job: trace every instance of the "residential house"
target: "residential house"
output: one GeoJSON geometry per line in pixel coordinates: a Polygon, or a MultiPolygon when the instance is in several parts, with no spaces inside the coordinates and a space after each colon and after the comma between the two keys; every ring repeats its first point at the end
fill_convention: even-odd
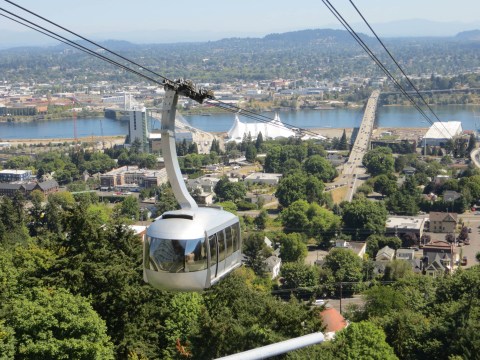
{"type": "Polygon", "coordinates": [[[405,260],[409,261],[414,259],[415,257],[415,251],[414,249],[406,248],[400,248],[396,250],[396,259],[399,260],[405,260]]]}
{"type": "Polygon", "coordinates": [[[387,246],[385,246],[377,252],[375,259],[375,261],[386,261],[384,262],[392,261],[394,258],[395,254],[395,250],[387,246]]]}
{"type": "Polygon", "coordinates": [[[459,256],[453,243],[449,243],[445,241],[433,241],[423,246],[423,254],[425,265],[425,272],[428,268],[431,263],[433,267],[440,268],[439,265],[440,264],[444,267],[446,272],[452,272],[456,263],[459,259],[459,256]]]}
{"type": "Polygon", "coordinates": [[[451,271],[451,266],[450,261],[447,255],[445,253],[442,257],[438,254],[437,253],[435,257],[425,268],[425,274],[434,277],[441,276],[451,271]]]}
{"type": "Polygon", "coordinates": [[[349,242],[345,240],[337,240],[336,243],[335,248],[344,248],[349,249],[355,252],[362,260],[366,252],[366,242],[349,242]]]}
{"type": "Polygon", "coordinates": [[[455,191],[447,190],[443,192],[443,200],[446,202],[453,202],[461,197],[463,195],[455,191]]]}
{"type": "Polygon", "coordinates": [[[281,267],[281,258],[276,255],[272,255],[264,260],[265,270],[269,273],[271,274],[271,278],[272,280],[279,276],[281,267]]]}
{"type": "Polygon", "coordinates": [[[335,308],[331,307],[327,304],[327,308],[320,313],[322,321],[322,323],[325,328],[324,332],[325,340],[328,341],[334,339],[335,333],[345,328],[349,325],[348,322],[335,308]]]}
{"type": "Polygon", "coordinates": [[[396,250],[396,259],[406,261],[410,264],[413,271],[413,272],[417,273],[421,273],[423,264],[421,259],[415,257],[415,251],[414,249],[406,248],[401,248],[396,250]]]}
{"type": "Polygon", "coordinates": [[[454,233],[457,223],[457,213],[439,212],[429,212],[429,221],[430,223],[429,228],[431,232],[444,233],[454,233]]]}

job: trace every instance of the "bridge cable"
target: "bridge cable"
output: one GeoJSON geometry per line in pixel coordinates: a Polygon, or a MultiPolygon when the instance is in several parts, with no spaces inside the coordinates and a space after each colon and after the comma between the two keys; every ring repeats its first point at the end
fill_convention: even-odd
{"type": "Polygon", "coordinates": [[[423,111],[412,97],[403,87],[383,64],[370,49],[360,37],[330,2],[329,0],[321,0],[326,6],[339,21],[350,34],[370,57],[382,70],[399,89],[402,93],[412,104],[417,110],[429,123],[433,125],[434,123],[427,114],[423,111]]]}
{"type": "Polygon", "coordinates": [[[357,7],[352,0],[349,0],[352,5],[368,27],[382,46],[391,59],[395,64],[401,72],[410,85],[414,90],[422,101],[438,121],[442,124],[444,128],[451,137],[452,135],[449,130],[443,123],[425,99],[418,89],[413,83],[400,65],[391,53],[377,34],[363,15],[357,7]]]}

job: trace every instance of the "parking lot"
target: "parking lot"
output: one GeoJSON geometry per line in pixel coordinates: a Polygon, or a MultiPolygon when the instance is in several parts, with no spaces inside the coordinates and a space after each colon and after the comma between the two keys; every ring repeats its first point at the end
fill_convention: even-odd
{"type": "MultiPolygon", "coordinates": [[[[465,255],[467,258],[467,265],[463,266],[467,268],[476,264],[477,262],[475,257],[476,253],[480,252],[480,215],[475,215],[470,213],[466,215],[461,215],[458,217],[463,218],[465,226],[471,227],[472,231],[469,235],[470,245],[457,246],[456,250],[459,255],[459,259],[462,259],[465,255]]],[[[430,235],[432,241],[445,241],[446,233],[437,233],[427,232],[426,234],[430,235]]]]}

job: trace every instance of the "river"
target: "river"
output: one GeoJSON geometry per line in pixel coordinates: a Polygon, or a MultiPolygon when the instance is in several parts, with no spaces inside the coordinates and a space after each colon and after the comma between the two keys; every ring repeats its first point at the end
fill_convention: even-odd
{"type": "MultiPolygon", "coordinates": [[[[280,112],[281,122],[300,128],[348,128],[359,127],[363,114],[363,109],[306,110],[286,112],[280,112]]],[[[48,120],[14,123],[0,122],[0,140],[29,139],[74,138],[74,125],[73,118],[68,119],[48,120]]],[[[425,127],[429,126],[423,118],[413,107],[392,106],[378,108],[377,117],[377,127],[425,127]]],[[[76,121],[77,134],[78,138],[103,135],[108,136],[128,134],[128,122],[103,118],[83,118],[76,121]]],[[[474,112],[480,115],[480,105],[470,106],[462,105],[433,106],[436,115],[443,121],[461,121],[464,130],[473,130],[480,127],[480,117],[475,117],[474,112]]],[[[234,114],[213,114],[209,116],[185,116],[186,120],[193,126],[209,132],[227,132],[234,122],[234,114]]],[[[267,116],[273,118],[274,113],[263,113],[267,116]]],[[[434,115],[428,114],[433,121],[434,115]]],[[[157,122],[154,127],[159,127],[157,122]]]]}

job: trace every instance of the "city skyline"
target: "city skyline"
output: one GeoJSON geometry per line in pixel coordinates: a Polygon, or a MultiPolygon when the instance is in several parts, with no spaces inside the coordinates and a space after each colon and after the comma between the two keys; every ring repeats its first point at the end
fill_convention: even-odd
{"type": "MultiPolygon", "coordinates": [[[[291,31],[316,28],[343,28],[321,1],[303,0],[297,1],[293,9],[277,1],[269,0],[258,2],[247,0],[240,4],[214,0],[209,2],[207,6],[198,6],[198,2],[184,1],[181,6],[175,3],[159,3],[152,0],[145,0],[133,9],[131,3],[122,0],[105,0],[98,2],[87,0],[76,3],[67,3],[56,0],[46,0],[41,2],[30,0],[18,0],[16,3],[85,36],[100,40],[113,39],[130,41],[139,43],[162,42],[211,41],[231,37],[262,37],[270,33],[291,31]]],[[[453,36],[458,32],[480,28],[480,3],[472,0],[461,0],[454,3],[446,0],[433,0],[392,2],[387,5],[385,1],[375,0],[358,0],[354,3],[381,36],[453,36]]],[[[0,21],[0,47],[27,45],[37,44],[41,45],[52,44],[53,40],[2,17],[0,21]]],[[[361,19],[348,1],[330,1],[357,31],[368,32],[361,19]]],[[[40,21],[4,1],[1,7],[36,22],[40,21]]]]}

